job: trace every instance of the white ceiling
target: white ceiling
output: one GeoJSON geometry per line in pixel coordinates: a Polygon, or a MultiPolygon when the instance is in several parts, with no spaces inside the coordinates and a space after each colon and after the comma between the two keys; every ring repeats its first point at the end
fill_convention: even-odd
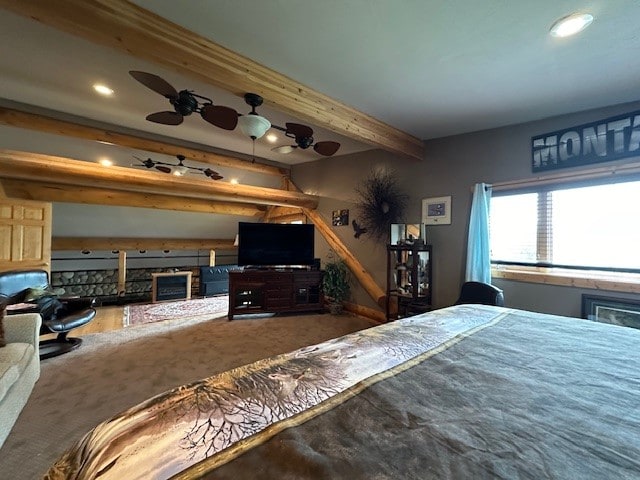
{"type": "MultiPolygon", "coordinates": [[[[333,0],[219,0],[180,2],[173,0],[133,0],[141,6],[317,90],[418,137],[428,139],[506,125],[638,99],[640,71],[640,2],[636,0],[333,0]],[[554,20],[577,11],[593,13],[595,21],[589,28],[574,38],[560,39],[547,35],[554,20]]],[[[187,88],[244,113],[250,110],[241,98],[140,60],[92,44],[5,11],[0,17],[0,97],[117,125],[252,155],[252,142],[238,132],[221,131],[193,115],[178,127],[157,125],[143,120],[148,113],[169,109],[168,101],[130,78],[128,70],[142,70],[159,75],[179,90],[187,88]],[[89,87],[100,80],[117,90],[112,99],[97,97],[89,87]]],[[[256,156],[291,165],[323,158],[311,151],[299,151],[287,156],[270,151],[273,146],[262,139],[256,142],[256,156]]],[[[335,140],[342,144],[338,156],[372,148],[314,126],[316,141],[335,140]]],[[[264,107],[257,110],[278,125],[297,120],[264,107]]]]}

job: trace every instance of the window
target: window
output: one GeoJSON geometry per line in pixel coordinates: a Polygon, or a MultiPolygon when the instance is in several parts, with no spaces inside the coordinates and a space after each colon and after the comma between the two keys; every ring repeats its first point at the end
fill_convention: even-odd
{"type": "Polygon", "coordinates": [[[616,183],[611,183],[610,176],[605,179],[592,180],[587,184],[579,183],[534,187],[527,190],[496,192],[491,201],[491,256],[493,265],[546,267],[552,269],[567,269],[577,271],[599,271],[619,273],[640,273],[640,182],[637,177],[624,179],[616,178],[616,183]]]}

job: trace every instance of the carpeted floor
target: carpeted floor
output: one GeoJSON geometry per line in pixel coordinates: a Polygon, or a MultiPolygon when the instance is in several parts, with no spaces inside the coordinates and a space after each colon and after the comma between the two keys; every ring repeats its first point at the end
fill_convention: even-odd
{"type": "Polygon", "coordinates": [[[225,317],[212,320],[194,319],[179,319],[129,327],[113,332],[86,335],[82,346],[76,351],[43,361],[41,376],[26,406],[0,452],[0,479],[39,479],[62,453],[96,424],[133,405],[176,386],[203,378],[266,357],[289,351],[372,326],[371,321],[360,317],[320,315],[239,318],[229,323],[225,317]]]}

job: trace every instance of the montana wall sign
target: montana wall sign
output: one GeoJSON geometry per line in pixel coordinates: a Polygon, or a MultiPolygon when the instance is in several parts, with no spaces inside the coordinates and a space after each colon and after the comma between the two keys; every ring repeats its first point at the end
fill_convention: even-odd
{"type": "Polygon", "coordinates": [[[617,116],[545,134],[532,137],[532,171],[537,172],[562,168],[580,166],[616,160],[629,157],[640,156],[640,110],[631,113],[617,116]]]}

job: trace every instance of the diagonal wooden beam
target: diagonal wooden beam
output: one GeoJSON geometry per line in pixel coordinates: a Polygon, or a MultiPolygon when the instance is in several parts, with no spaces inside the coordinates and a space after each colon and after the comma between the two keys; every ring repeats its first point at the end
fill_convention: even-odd
{"type": "Polygon", "coordinates": [[[4,107],[0,107],[0,124],[37,131],[83,139],[107,142],[126,147],[174,156],[181,154],[192,160],[213,165],[240,169],[263,174],[279,176],[288,176],[289,170],[273,166],[257,163],[198,149],[188,148],[164,142],[116,132],[115,130],[95,128],[42,115],[30,113],[4,107]]]}
{"type": "Polygon", "coordinates": [[[145,172],[123,167],[98,167],[93,163],[46,155],[4,150],[0,150],[0,179],[33,180],[50,183],[111,189],[156,194],[168,194],[188,198],[198,198],[212,200],[223,200],[243,203],[317,208],[318,197],[301,193],[269,188],[234,184],[202,179],[189,179],[153,172],[145,172]]]}
{"type": "Polygon", "coordinates": [[[0,184],[8,197],[17,199],[67,203],[125,206],[166,210],[208,213],[215,214],[247,216],[256,216],[264,214],[267,207],[263,205],[242,204],[235,202],[212,201],[203,199],[179,197],[168,195],[132,192],[83,186],[67,185],[34,181],[0,179],[0,184]]]}
{"type": "Polygon", "coordinates": [[[424,159],[424,143],[419,139],[397,129],[251,60],[125,0],[0,0],[0,6],[12,11],[95,43],[108,46],[240,95],[250,91],[263,95],[266,103],[297,118],[386,150],[420,160],[424,159]]]}
{"type": "Polygon", "coordinates": [[[364,289],[379,306],[384,307],[386,299],[386,293],[378,286],[373,278],[352,253],[348,249],[332,230],[327,221],[317,211],[313,210],[303,209],[304,214],[310,219],[329,245],[345,262],[352,273],[360,283],[364,289]]]}

